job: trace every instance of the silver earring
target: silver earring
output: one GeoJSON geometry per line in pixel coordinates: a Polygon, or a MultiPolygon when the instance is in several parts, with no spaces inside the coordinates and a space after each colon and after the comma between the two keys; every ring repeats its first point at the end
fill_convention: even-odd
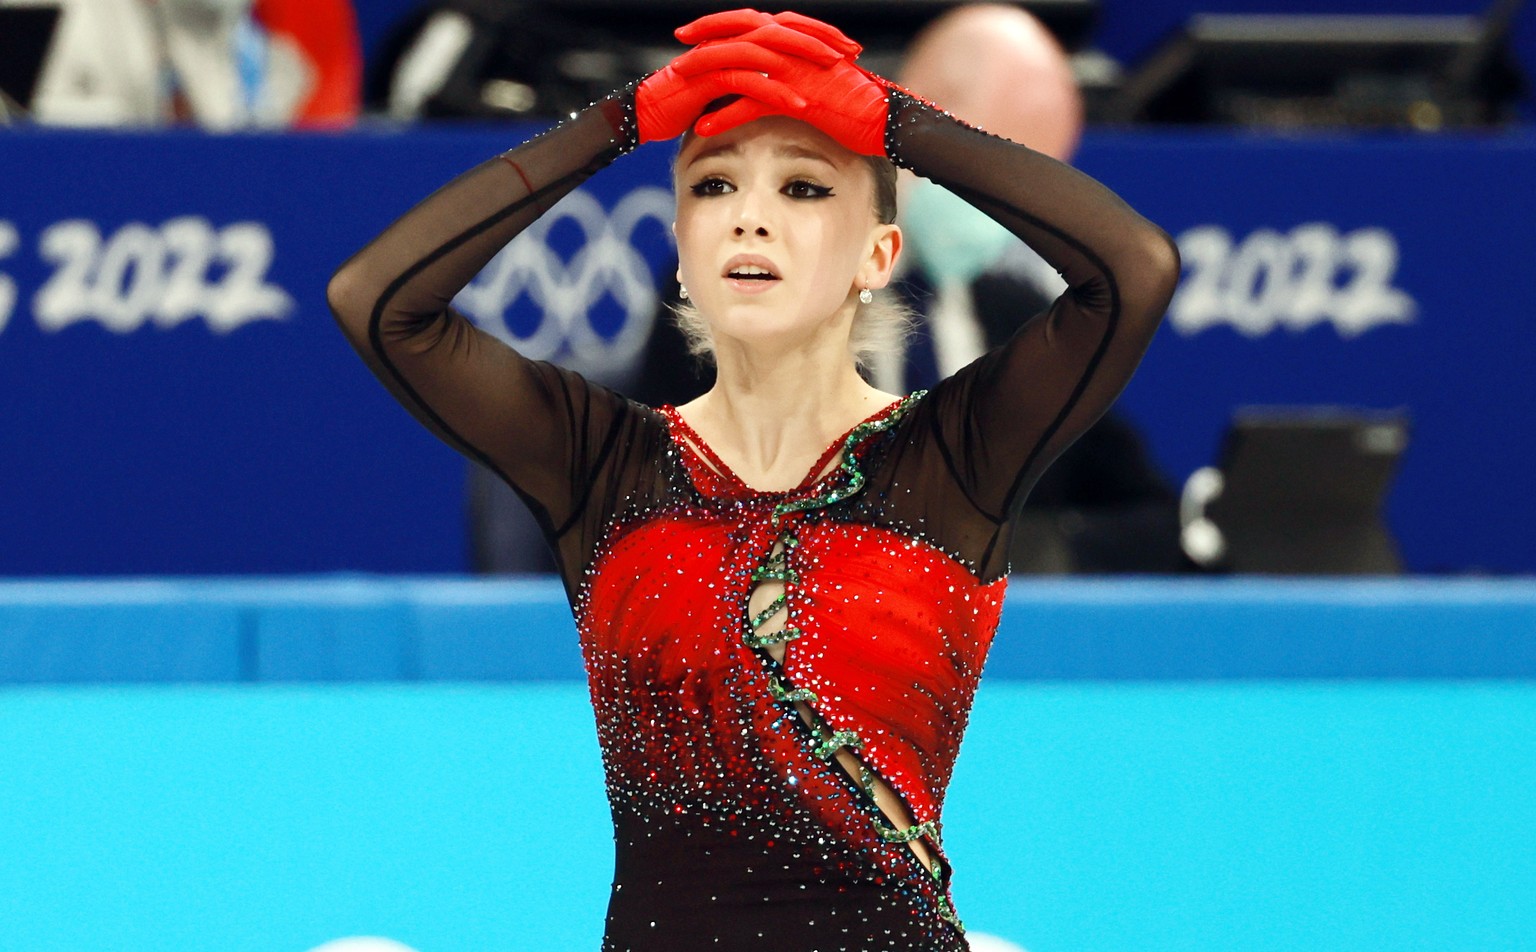
{"type": "Polygon", "coordinates": [[[868,288],[864,288],[859,291],[858,298],[861,303],[866,304],[872,303],[873,297],[872,291],[868,288]]]}
{"type": "Polygon", "coordinates": [[[689,295],[685,286],[679,285],[679,298],[684,301],[689,300],[689,295]]]}

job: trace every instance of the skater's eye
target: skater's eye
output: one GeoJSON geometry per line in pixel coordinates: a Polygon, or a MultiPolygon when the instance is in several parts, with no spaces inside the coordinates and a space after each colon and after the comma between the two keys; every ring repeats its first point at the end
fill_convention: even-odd
{"type": "Polygon", "coordinates": [[[833,196],[834,192],[832,187],[822,185],[806,179],[795,179],[784,186],[783,193],[791,198],[804,199],[819,199],[833,196]]]}
{"type": "Polygon", "coordinates": [[[716,176],[708,176],[690,187],[691,192],[696,196],[703,197],[728,194],[736,189],[733,185],[723,178],[716,176]]]}

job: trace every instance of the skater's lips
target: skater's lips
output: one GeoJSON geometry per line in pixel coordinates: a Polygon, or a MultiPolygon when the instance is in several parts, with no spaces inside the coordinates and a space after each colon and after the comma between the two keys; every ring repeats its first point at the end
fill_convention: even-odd
{"type": "Polygon", "coordinates": [[[781,276],[778,267],[769,259],[760,255],[743,254],[734,256],[727,261],[722,271],[722,277],[752,280],[779,280],[781,276]]]}

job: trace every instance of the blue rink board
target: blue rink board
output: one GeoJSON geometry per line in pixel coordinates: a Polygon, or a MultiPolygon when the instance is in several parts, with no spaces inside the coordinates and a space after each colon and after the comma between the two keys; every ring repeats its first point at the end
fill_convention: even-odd
{"type": "MultiPolygon", "coordinates": [[[[348,934],[386,936],[424,952],[501,949],[597,949],[611,868],[611,845],[591,713],[583,687],[569,682],[532,684],[170,685],[17,687],[0,692],[0,930],[6,952],[302,952],[348,934]]],[[[1536,685],[1528,681],[992,682],[981,691],[945,817],[960,910],[970,927],[1039,952],[1377,952],[1386,948],[1477,952],[1530,948],[1536,917],[1536,685]]]]}
{"type": "MultiPolygon", "coordinates": [[[[555,581],[539,578],[499,581],[413,577],[335,577],[286,579],[0,580],[0,684],[90,682],[484,681],[581,679],[580,653],[563,591],[555,581]]],[[[988,679],[1065,680],[1128,680],[1282,678],[1536,678],[1536,580],[1078,580],[1013,582],[986,670],[988,679]]]]}

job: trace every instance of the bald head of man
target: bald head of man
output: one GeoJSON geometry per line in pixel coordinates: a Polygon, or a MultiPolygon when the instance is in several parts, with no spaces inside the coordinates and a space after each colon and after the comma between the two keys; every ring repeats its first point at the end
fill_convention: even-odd
{"type": "Polygon", "coordinates": [[[964,121],[1064,161],[1069,161],[1078,146],[1083,124],[1083,103],[1066,53],[1039,20],[1022,9],[1001,4],[975,4],[958,7],[934,20],[912,41],[897,81],[903,86],[935,102],[964,121]]]}

